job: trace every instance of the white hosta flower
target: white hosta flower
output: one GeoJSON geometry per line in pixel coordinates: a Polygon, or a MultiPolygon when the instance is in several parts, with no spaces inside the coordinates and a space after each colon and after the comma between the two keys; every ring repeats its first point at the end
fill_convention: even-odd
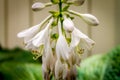
{"type": "Polygon", "coordinates": [[[89,24],[90,25],[97,26],[99,23],[98,19],[94,16],[90,14],[80,14],[83,20],[89,24]]]}
{"type": "Polygon", "coordinates": [[[74,29],[74,30],[71,35],[71,45],[70,43],[71,48],[72,48],[76,47],[80,42],[81,46],[82,44],[88,49],[90,49],[94,46],[95,42],[89,38],[89,37],[82,33],[79,29],[75,28],[74,29]]]}
{"type": "Polygon", "coordinates": [[[28,41],[37,33],[38,33],[39,30],[41,26],[41,24],[37,24],[39,25],[36,25],[32,27],[21,32],[16,35],[20,38],[24,38],[24,43],[28,43],[26,42],[28,41]]]}
{"type": "Polygon", "coordinates": [[[49,28],[53,21],[53,17],[49,22],[45,28],[46,29],[41,30],[36,36],[31,39],[34,46],[39,47],[40,45],[44,45],[45,44],[47,39],[48,39],[49,32],[49,28]]]}
{"type": "Polygon", "coordinates": [[[22,38],[24,38],[24,42],[26,45],[27,41],[28,43],[31,38],[32,38],[39,32],[42,25],[51,18],[51,15],[46,18],[39,24],[29,28],[23,31],[18,33],[17,36],[17,37],[22,38]]]}
{"type": "Polygon", "coordinates": [[[56,54],[58,59],[63,60],[67,60],[69,57],[69,48],[65,38],[62,34],[61,28],[61,24],[62,23],[58,22],[59,36],[59,37],[56,44],[56,54]]]}
{"type": "Polygon", "coordinates": [[[74,29],[74,24],[70,18],[66,18],[66,16],[63,22],[63,28],[68,32],[72,32],[74,29]]]}
{"type": "Polygon", "coordinates": [[[73,0],[74,4],[74,5],[79,6],[80,6],[86,1],[84,0],[73,0]]]}
{"type": "Polygon", "coordinates": [[[44,7],[45,9],[45,4],[40,2],[36,2],[32,5],[32,9],[35,11],[38,11],[43,9],[44,7]]]}
{"type": "Polygon", "coordinates": [[[67,74],[67,69],[68,67],[66,63],[62,63],[59,59],[56,61],[55,68],[55,76],[56,80],[64,80],[67,74]]]}
{"type": "Polygon", "coordinates": [[[46,45],[46,41],[48,43],[46,40],[48,40],[49,36],[48,37],[49,33],[49,28],[53,21],[53,17],[49,22],[45,28],[45,29],[42,30],[38,33],[31,39],[28,41],[26,46],[24,46],[28,49],[32,50],[33,54],[35,55],[35,59],[36,59],[42,55],[43,53],[43,48],[46,47],[45,43],[46,45]]]}
{"type": "Polygon", "coordinates": [[[42,58],[42,63],[43,61],[42,68],[44,76],[44,77],[48,74],[50,73],[48,72],[53,72],[54,67],[55,63],[55,56],[53,54],[50,43],[50,38],[47,40],[46,41],[44,51],[42,58]]]}

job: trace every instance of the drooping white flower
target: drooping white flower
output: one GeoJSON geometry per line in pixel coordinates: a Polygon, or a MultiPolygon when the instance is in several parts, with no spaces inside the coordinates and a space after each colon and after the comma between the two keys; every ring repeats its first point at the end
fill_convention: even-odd
{"type": "Polygon", "coordinates": [[[59,37],[56,44],[56,54],[58,59],[63,60],[67,60],[69,57],[69,48],[67,42],[65,38],[62,34],[61,28],[61,24],[59,20],[58,24],[59,36],[59,37]]]}
{"type": "Polygon", "coordinates": [[[35,56],[34,59],[36,59],[42,55],[43,53],[43,48],[46,47],[46,42],[49,43],[47,41],[49,37],[49,28],[53,21],[53,17],[49,22],[45,28],[45,29],[42,30],[38,33],[32,38],[28,41],[27,42],[25,48],[26,48],[32,51],[35,56]]]}
{"type": "Polygon", "coordinates": [[[42,69],[44,76],[44,77],[48,74],[50,73],[48,72],[53,72],[53,71],[55,64],[55,59],[56,59],[54,55],[53,54],[50,43],[50,38],[48,38],[48,41],[47,39],[44,47],[44,52],[42,57],[42,61],[43,65],[42,63],[42,69]]]}
{"type": "Polygon", "coordinates": [[[45,44],[47,39],[48,39],[49,32],[49,28],[53,21],[53,17],[49,22],[45,28],[46,29],[41,30],[36,36],[31,39],[34,46],[39,47],[41,45],[45,44]]]}
{"type": "Polygon", "coordinates": [[[70,18],[66,18],[65,16],[63,23],[63,28],[68,32],[72,32],[74,29],[74,24],[70,18]]]}
{"type": "Polygon", "coordinates": [[[49,20],[52,16],[51,14],[50,16],[49,16],[46,18],[39,24],[29,28],[23,31],[18,33],[17,36],[17,37],[22,38],[24,38],[24,42],[25,44],[32,38],[39,32],[42,25],[49,20]]]}
{"type": "Polygon", "coordinates": [[[99,23],[98,19],[94,16],[90,14],[80,14],[83,20],[87,22],[89,24],[95,26],[97,26],[99,23]]]}
{"type": "Polygon", "coordinates": [[[94,41],[84,34],[79,30],[76,28],[74,28],[74,30],[71,35],[71,44],[69,45],[73,48],[76,47],[80,42],[81,46],[83,44],[88,50],[92,48],[95,43],[94,41]]]}
{"type": "Polygon", "coordinates": [[[43,9],[44,7],[45,9],[45,4],[40,2],[36,2],[32,5],[32,9],[35,11],[38,11],[43,9]]]}
{"type": "Polygon", "coordinates": [[[39,30],[41,26],[41,24],[37,24],[39,25],[36,25],[32,27],[21,32],[16,35],[20,38],[24,38],[24,43],[28,43],[26,42],[28,41],[37,33],[38,33],[39,30]]]}

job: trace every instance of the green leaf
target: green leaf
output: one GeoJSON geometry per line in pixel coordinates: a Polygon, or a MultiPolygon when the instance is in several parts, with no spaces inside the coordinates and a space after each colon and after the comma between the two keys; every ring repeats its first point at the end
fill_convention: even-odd
{"type": "Polygon", "coordinates": [[[30,63],[23,63],[19,62],[7,61],[9,62],[5,62],[1,64],[0,65],[0,73],[3,75],[4,79],[5,80],[43,80],[42,77],[42,69],[40,64],[30,63]]]}

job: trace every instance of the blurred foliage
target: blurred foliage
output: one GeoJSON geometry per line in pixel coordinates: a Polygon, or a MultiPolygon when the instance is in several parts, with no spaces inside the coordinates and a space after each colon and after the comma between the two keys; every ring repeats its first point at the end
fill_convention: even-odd
{"type": "MultiPolygon", "coordinates": [[[[0,48],[0,80],[43,80],[42,77],[41,60],[41,58],[36,61],[37,60],[33,60],[33,54],[32,56],[31,52],[18,48],[16,48],[12,50],[0,48]]],[[[120,80],[120,46],[118,46],[111,51],[105,54],[98,54],[88,58],[88,59],[83,60],[80,67],[77,67],[78,74],[77,75],[77,80],[120,80]]]]}
{"type": "Polygon", "coordinates": [[[34,60],[33,59],[33,54],[32,56],[31,52],[23,50],[24,49],[16,48],[12,50],[0,48],[0,80],[42,80],[42,76],[41,63],[40,64],[41,60],[42,59],[34,60]]]}
{"type": "Polygon", "coordinates": [[[77,76],[78,80],[120,80],[120,46],[119,46],[115,48],[106,54],[103,54],[95,55],[87,59],[82,62],[80,67],[76,68],[78,69],[78,74],[77,76]]]}

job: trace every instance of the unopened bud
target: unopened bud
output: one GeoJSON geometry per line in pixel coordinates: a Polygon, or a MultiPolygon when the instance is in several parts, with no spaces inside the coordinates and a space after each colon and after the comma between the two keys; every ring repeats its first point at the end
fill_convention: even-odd
{"type": "Polygon", "coordinates": [[[72,32],[74,29],[74,24],[70,18],[66,18],[63,22],[63,28],[68,32],[72,32]]]}
{"type": "Polygon", "coordinates": [[[40,2],[37,2],[33,4],[32,7],[33,11],[39,11],[45,7],[45,4],[40,2]]]}
{"type": "Polygon", "coordinates": [[[93,26],[97,26],[99,23],[98,19],[94,16],[90,14],[80,14],[80,15],[84,21],[88,23],[88,24],[93,26]]]}

